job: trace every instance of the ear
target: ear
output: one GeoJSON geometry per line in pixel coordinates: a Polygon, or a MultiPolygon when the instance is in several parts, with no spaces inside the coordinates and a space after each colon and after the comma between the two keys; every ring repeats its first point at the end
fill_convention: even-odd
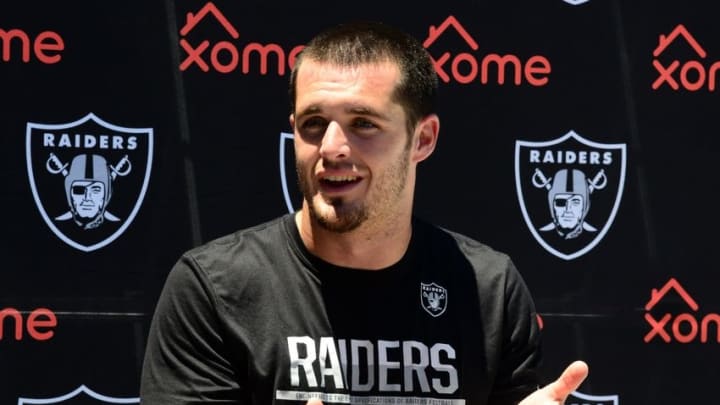
{"type": "Polygon", "coordinates": [[[434,150],[438,139],[440,123],[439,118],[436,114],[431,114],[421,119],[415,129],[412,148],[412,162],[419,162],[428,158],[434,150]]]}
{"type": "Polygon", "coordinates": [[[295,120],[294,115],[292,112],[289,116],[289,121],[290,125],[293,130],[295,129],[295,120]]]}

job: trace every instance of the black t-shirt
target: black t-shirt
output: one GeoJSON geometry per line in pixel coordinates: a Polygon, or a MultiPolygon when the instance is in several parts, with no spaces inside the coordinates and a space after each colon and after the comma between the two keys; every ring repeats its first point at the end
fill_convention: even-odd
{"type": "Polygon", "coordinates": [[[466,237],[414,220],[410,246],[400,261],[386,269],[371,271],[338,267],[313,256],[303,245],[291,214],[273,221],[229,235],[187,252],[172,269],[158,303],[150,331],[142,375],[141,396],[142,404],[303,404],[311,397],[320,397],[325,403],[380,404],[514,404],[537,388],[535,370],[540,359],[539,334],[535,310],[527,288],[508,257],[466,237]]]}

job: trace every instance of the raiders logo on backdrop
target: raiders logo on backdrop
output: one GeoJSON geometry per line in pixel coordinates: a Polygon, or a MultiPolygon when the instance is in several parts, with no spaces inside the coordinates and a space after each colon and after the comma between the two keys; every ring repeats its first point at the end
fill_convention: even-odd
{"type": "Polygon", "coordinates": [[[518,199],[525,221],[534,237],[547,251],[560,258],[570,261],[592,250],[607,233],[617,213],[623,193],[626,171],[626,144],[606,144],[590,141],[571,131],[562,137],[544,142],[516,141],[515,154],[515,176],[518,199]]]}
{"type": "Polygon", "coordinates": [[[567,405],[619,405],[619,395],[602,395],[600,396],[584,394],[578,391],[573,391],[567,399],[566,402],[567,405]]]}
{"type": "Polygon", "coordinates": [[[302,195],[297,184],[297,176],[295,168],[294,139],[294,134],[290,133],[281,132],[279,140],[279,167],[281,184],[284,200],[289,213],[293,213],[301,207],[302,203],[302,195]]]}
{"type": "Polygon", "coordinates": [[[81,386],[69,393],[52,398],[19,398],[17,404],[20,405],[43,404],[55,404],[70,405],[74,404],[81,405],[124,404],[140,404],[140,398],[118,398],[102,395],[90,389],[84,385],[81,386]]]}
{"type": "Polygon", "coordinates": [[[26,138],[26,150],[28,177],[36,204],[43,218],[52,231],[67,244],[82,251],[88,252],[102,248],[116,239],[125,231],[139,211],[149,183],[153,150],[153,128],[128,128],[110,124],[91,113],[76,121],[64,124],[53,124],[27,123],[26,138]]]}
{"type": "Polygon", "coordinates": [[[443,314],[447,307],[447,299],[448,297],[447,290],[443,287],[433,282],[429,284],[422,283],[420,284],[421,290],[421,305],[432,317],[437,317],[443,314]]]}

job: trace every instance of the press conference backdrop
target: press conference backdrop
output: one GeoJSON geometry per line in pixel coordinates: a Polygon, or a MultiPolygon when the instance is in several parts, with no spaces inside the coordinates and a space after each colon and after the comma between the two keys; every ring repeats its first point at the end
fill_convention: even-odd
{"type": "Polygon", "coordinates": [[[720,336],[719,267],[713,258],[718,239],[718,89],[720,78],[720,31],[715,4],[708,2],[590,0],[454,1],[396,4],[371,0],[362,2],[170,1],[27,1],[0,5],[0,82],[2,91],[0,180],[2,209],[0,291],[0,404],[97,404],[138,402],[139,375],[150,318],[167,272],[183,251],[220,236],[283,214],[301,205],[294,177],[287,80],[298,50],[319,29],[351,19],[379,20],[399,26],[421,40],[433,58],[440,81],[441,136],[435,154],[420,166],[415,212],[427,219],[480,240],[512,256],[535,298],[543,322],[544,375],[549,381],[572,359],[585,359],[592,372],[568,404],[718,404],[720,336]],[[73,210],[85,198],[95,201],[96,210],[73,210]]]}

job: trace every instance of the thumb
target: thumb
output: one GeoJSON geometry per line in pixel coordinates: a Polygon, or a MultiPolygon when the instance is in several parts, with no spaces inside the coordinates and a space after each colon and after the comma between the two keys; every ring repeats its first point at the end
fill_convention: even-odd
{"type": "Polygon", "coordinates": [[[588,375],[589,371],[588,365],[582,361],[575,361],[568,366],[557,380],[547,385],[545,388],[552,399],[561,401],[565,401],[569,394],[578,388],[588,375]]]}

